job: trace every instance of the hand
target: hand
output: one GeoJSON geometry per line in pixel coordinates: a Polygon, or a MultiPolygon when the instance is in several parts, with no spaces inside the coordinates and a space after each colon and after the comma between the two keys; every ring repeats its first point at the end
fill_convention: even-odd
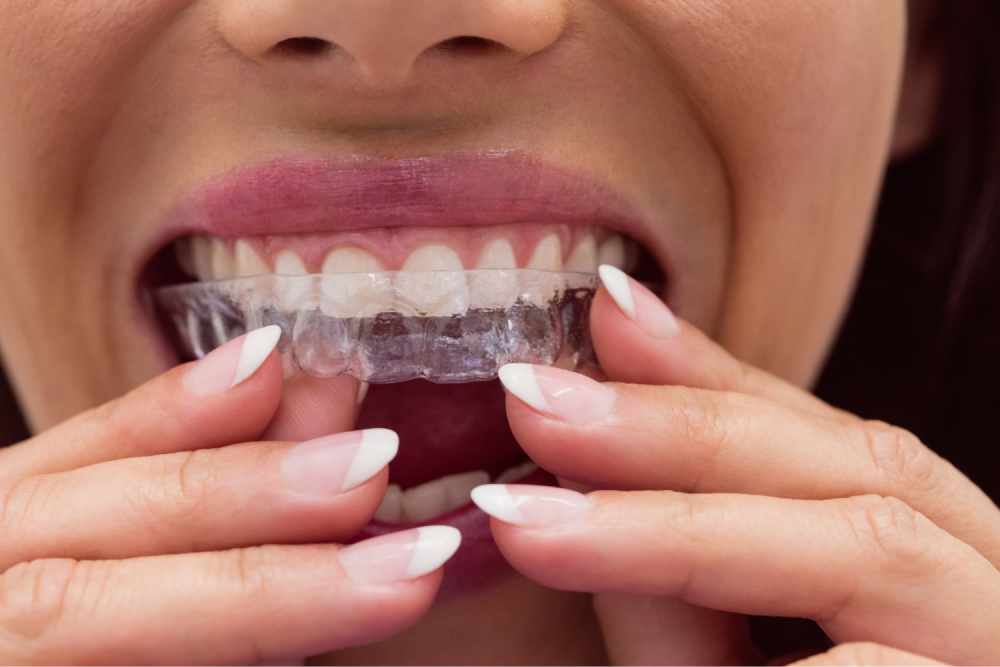
{"type": "MultiPolygon", "coordinates": [[[[882,423],[865,421],[828,406],[804,391],[738,361],[691,326],[677,321],[656,297],[622,274],[604,276],[617,300],[602,288],[593,307],[592,331],[602,368],[612,382],[601,384],[580,375],[549,368],[509,366],[501,374],[509,390],[507,412],[516,437],[534,461],[557,476],[599,490],[585,496],[568,490],[542,487],[480,487],[473,498],[494,516],[493,533],[504,555],[520,572],[549,587],[606,594],[595,601],[612,659],[618,662],[747,662],[757,659],[739,614],[814,618],[835,643],[870,642],[947,662],[992,664],[1000,661],[1000,511],[975,485],[907,432],[882,423]]],[[[863,647],[840,647],[835,656],[873,656],[863,647]]]]}
{"type": "Polygon", "coordinates": [[[282,367],[274,348],[275,337],[262,330],[222,347],[199,363],[178,367],[114,402],[84,414],[0,454],[0,660],[4,663],[248,663],[286,661],[393,635],[419,618],[431,603],[440,580],[439,566],[457,545],[451,530],[400,533],[343,548],[333,543],[351,536],[371,518],[383,495],[396,442],[392,432],[343,433],[298,447],[290,442],[258,442],[265,431],[285,437],[318,428],[302,418],[311,401],[322,400],[326,416],[319,428],[328,434],[346,431],[353,421],[358,385],[354,380],[297,383],[290,391],[298,400],[282,402],[282,367]],[[433,555],[428,569],[407,571],[416,551],[433,555]]]}

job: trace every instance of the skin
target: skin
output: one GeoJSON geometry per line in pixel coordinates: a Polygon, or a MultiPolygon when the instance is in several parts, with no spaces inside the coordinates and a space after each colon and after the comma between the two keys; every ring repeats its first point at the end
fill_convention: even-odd
{"type": "MultiPolygon", "coordinates": [[[[906,6],[902,0],[862,3],[797,0],[433,2],[228,0],[86,0],[79,2],[9,2],[0,9],[0,82],[8,93],[0,97],[0,349],[37,438],[0,453],[4,483],[4,574],[0,576],[0,658],[19,662],[284,661],[344,648],[331,662],[637,662],[753,660],[740,613],[792,614],[818,618],[843,645],[826,658],[860,665],[909,660],[899,649],[945,661],[996,661],[1000,650],[983,626],[944,621],[996,598],[1000,527],[996,508],[970,483],[905,433],[842,414],[806,394],[848,301],[892,139],[904,61],[906,6]],[[687,322],[677,339],[648,341],[602,291],[592,321],[599,356],[629,415],[609,418],[595,443],[509,397],[510,425],[531,457],[574,484],[614,490],[593,493],[600,521],[546,533],[494,523],[495,536],[519,572],[491,591],[437,604],[429,613],[439,574],[388,587],[358,584],[339,567],[335,546],[369,518],[384,491],[385,472],[345,495],[295,504],[274,480],[281,454],[292,442],[352,428],[357,385],[351,380],[283,386],[276,355],[243,384],[208,400],[190,396],[136,295],[138,275],[162,242],[163,214],[180,199],[216,175],[266,160],[358,155],[399,158],[502,149],[518,151],[608,182],[642,213],[646,246],[670,265],[669,305],[687,322]],[[284,38],[320,37],[344,47],[339,57],[320,61],[269,50],[284,38]],[[506,46],[483,57],[432,49],[442,39],[473,34],[506,46]],[[788,513],[843,529],[772,542],[788,513]],[[616,525],[664,538],[639,541],[633,550],[601,550],[616,525]],[[92,507],[96,497],[119,497],[71,531],[64,508],[92,507]],[[679,581],[671,571],[710,571],[726,552],[725,579],[679,581]],[[773,595],[746,594],[745,582],[779,585],[794,574],[799,586],[773,595]],[[607,467],[608,450],[638,436],[648,445],[607,467]],[[724,549],[735,515],[748,548],[736,556],[724,549]],[[705,430],[684,429],[697,409],[718,416],[705,430]],[[271,479],[273,495],[227,493],[271,479]],[[261,522],[230,521],[233,502],[261,522]],[[570,437],[583,443],[568,456],[558,454],[570,437]],[[616,359],[614,349],[641,350],[632,359],[616,359]],[[933,575],[958,563],[951,580],[933,575]]],[[[927,136],[931,104],[918,117],[900,116],[896,150],[905,153],[927,136]]],[[[925,99],[934,68],[906,79],[925,99]]]]}

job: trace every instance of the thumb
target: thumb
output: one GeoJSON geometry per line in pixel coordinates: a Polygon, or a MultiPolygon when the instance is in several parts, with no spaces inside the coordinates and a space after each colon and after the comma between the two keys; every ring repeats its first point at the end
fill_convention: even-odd
{"type": "Polygon", "coordinates": [[[281,401],[275,414],[261,440],[290,441],[304,441],[331,434],[352,430],[356,415],[359,395],[360,383],[357,379],[347,376],[326,379],[322,379],[299,375],[285,382],[281,401]]]}
{"type": "Polygon", "coordinates": [[[699,607],[679,599],[617,594],[595,594],[594,608],[602,630],[610,662],[614,665],[652,665],[675,664],[731,665],[762,664],[762,658],[750,640],[746,616],[699,607]]]}

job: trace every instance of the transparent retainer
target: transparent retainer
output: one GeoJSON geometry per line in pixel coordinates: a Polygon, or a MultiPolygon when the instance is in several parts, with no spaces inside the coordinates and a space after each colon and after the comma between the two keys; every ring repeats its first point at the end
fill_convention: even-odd
{"type": "Polygon", "coordinates": [[[499,368],[506,363],[531,363],[577,369],[594,358],[589,331],[589,313],[600,280],[593,274],[520,269],[491,269],[460,271],[356,273],[289,276],[267,275],[171,286],[157,290],[156,301],[162,315],[172,325],[181,349],[192,359],[200,358],[229,340],[267,325],[279,325],[283,333],[278,347],[288,374],[302,373],[323,379],[347,374],[372,383],[389,383],[421,378],[444,384],[496,379],[499,368]]]}

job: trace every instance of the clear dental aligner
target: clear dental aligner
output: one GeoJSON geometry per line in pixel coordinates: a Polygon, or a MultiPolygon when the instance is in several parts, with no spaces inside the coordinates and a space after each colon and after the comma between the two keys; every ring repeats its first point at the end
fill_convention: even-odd
{"type": "Polygon", "coordinates": [[[505,363],[529,363],[577,368],[594,358],[589,333],[589,311],[599,283],[596,274],[522,269],[485,269],[456,271],[352,273],[313,275],[266,275],[171,286],[157,290],[156,301],[186,354],[194,359],[251,330],[276,324],[284,331],[279,346],[287,372],[322,378],[349,375],[370,383],[388,383],[423,378],[443,384],[493,379],[505,363]]]}

